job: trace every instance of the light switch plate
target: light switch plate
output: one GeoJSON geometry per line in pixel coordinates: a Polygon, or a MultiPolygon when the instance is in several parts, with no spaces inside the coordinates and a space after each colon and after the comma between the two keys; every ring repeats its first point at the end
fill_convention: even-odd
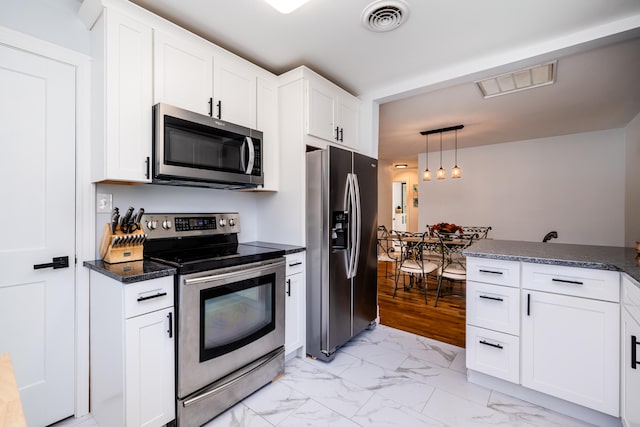
{"type": "Polygon", "coordinates": [[[110,213],[112,210],[112,194],[104,193],[98,193],[96,200],[96,213],[110,213]]]}

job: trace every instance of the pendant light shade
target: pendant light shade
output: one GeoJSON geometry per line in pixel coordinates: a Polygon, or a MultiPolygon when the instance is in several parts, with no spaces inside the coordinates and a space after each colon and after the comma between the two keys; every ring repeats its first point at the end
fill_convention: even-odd
{"type": "Polygon", "coordinates": [[[426,168],[423,173],[423,181],[430,181],[432,176],[432,175],[428,168],[428,134],[439,133],[440,135],[440,166],[435,175],[438,180],[442,180],[446,178],[446,171],[442,166],[442,133],[444,132],[455,131],[455,165],[451,170],[451,178],[461,178],[461,168],[457,164],[457,130],[464,128],[464,125],[457,125],[448,127],[430,130],[421,131],[420,134],[427,136],[426,143],[426,168]]]}
{"type": "Polygon", "coordinates": [[[455,131],[455,161],[454,166],[451,171],[451,177],[454,178],[460,178],[461,176],[461,168],[458,167],[457,162],[457,128],[455,131]]]}
{"type": "Polygon", "coordinates": [[[446,171],[442,166],[442,133],[440,133],[440,166],[438,170],[436,171],[436,175],[437,179],[441,180],[446,178],[446,171]]]}
{"type": "Polygon", "coordinates": [[[431,172],[428,167],[428,135],[429,134],[425,135],[426,140],[425,144],[426,160],[426,167],[423,173],[423,178],[422,176],[423,181],[430,181],[432,177],[431,172]]]}

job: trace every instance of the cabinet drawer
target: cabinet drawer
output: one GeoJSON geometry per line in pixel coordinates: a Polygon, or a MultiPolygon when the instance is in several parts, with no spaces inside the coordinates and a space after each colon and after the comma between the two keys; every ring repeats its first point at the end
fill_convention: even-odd
{"type": "Polygon", "coordinates": [[[559,294],[616,302],[620,302],[620,273],[615,271],[602,270],[543,264],[523,263],[522,287],[528,289],[559,294]]]}
{"type": "Polygon", "coordinates": [[[287,255],[286,256],[286,276],[293,274],[299,273],[304,271],[305,252],[299,252],[287,255]]]}
{"type": "Polygon", "coordinates": [[[467,368],[515,383],[519,383],[519,338],[515,336],[467,325],[466,332],[466,364],[467,368]]]}
{"type": "Polygon", "coordinates": [[[514,335],[519,335],[520,315],[520,291],[518,288],[467,281],[467,323],[475,326],[489,329],[514,335]]]}
{"type": "Polygon", "coordinates": [[[169,276],[126,285],[125,288],[124,302],[125,308],[125,318],[129,318],[161,309],[174,306],[173,276],[169,276]]]}
{"type": "Polygon", "coordinates": [[[478,282],[494,284],[506,286],[519,287],[520,283],[520,261],[512,261],[471,257],[467,257],[467,279],[478,282]]]}

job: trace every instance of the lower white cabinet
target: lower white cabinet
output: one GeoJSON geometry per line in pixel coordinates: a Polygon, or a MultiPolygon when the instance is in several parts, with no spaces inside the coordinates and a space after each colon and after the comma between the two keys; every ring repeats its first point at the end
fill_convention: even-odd
{"type": "Polygon", "coordinates": [[[162,426],[175,419],[175,378],[173,277],[169,276],[135,283],[124,284],[92,270],[90,274],[90,371],[90,410],[98,426],[162,426]]]}
{"type": "Polygon", "coordinates": [[[285,314],[285,357],[294,352],[300,350],[300,356],[305,356],[304,348],[306,340],[306,332],[305,273],[305,251],[292,254],[286,255],[285,314]]]}
{"type": "Polygon", "coordinates": [[[621,416],[624,427],[640,427],[640,407],[639,403],[640,395],[640,285],[625,275],[622,281],[622,291],[621,336],[622,361],[621,378],[621,416]]]}
{"type": "Polygon", "coordinates": [[[521,345],[521,385],[617,417],[619,413],[619,304],[616,303],[529,290],[522,290],[521,345]]]}
{"type": "Polygon", "coordinates": [[[519,379],[519,349],[520,337],[479,327],[468,325],[466,327],[466,364],[467,368],[493,376],[514,383],[518,383],[519,379]]]}

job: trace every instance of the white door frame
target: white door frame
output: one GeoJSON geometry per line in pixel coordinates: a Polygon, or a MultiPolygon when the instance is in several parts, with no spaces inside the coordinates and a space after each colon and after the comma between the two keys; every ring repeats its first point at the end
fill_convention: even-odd
{"type": "Polygon", "coordinates": [[[89,270],[82,266],[83,260],[95,260],[95,186],[90,179],[90,92],[91,58],[85,55],[7,28],[0,25],[0,44],[24,50],[75,67],[76,73],[76,138],[75,142],[76,160],[76,209],[75,248],[76,252],[75,275],[75,359],[75,416],[79,417],[88,414],[89,410],[89,270]]]}

